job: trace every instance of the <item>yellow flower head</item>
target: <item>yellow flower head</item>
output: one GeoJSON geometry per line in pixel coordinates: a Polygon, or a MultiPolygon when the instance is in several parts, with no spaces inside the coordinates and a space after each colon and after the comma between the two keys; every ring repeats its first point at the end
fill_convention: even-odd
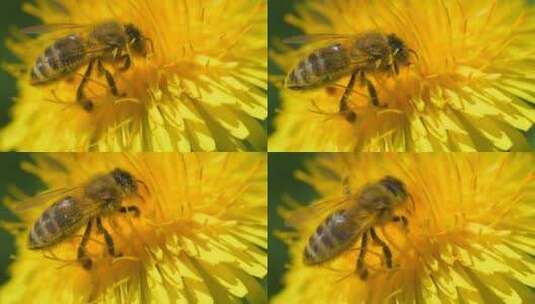
{"type": "Polygon", "coordinates": [[[327,199],[321,206],[316,203],[296,210],[283,210],[283,218],[302,220],[294,232],[282,233],[290,248],[292,261],[284,280],[286,288],[275,297],[272,303],[534,303],[535,295],[532,289],[535,285],[535,265],[534,260],[535,236],[533,212],[535,197],[535,157],[531,154],[454,154],[401,154],[333,155],[319,158],[311,162],[306,173],[300,172],[298,177],[317,191],[322,199],[327,199]],[[405,215],[408,221],[407,230],[397,221],[374,228],[378,236],[386,242],[392,252],[392,269],[387,268],[382,250],[377,242],[370,240],[364,262],[369,271],[368,280],[361,280],[355,272],[360,242],[356,243],[333,260],[319,266],[304,266],[301,259],[308,239],[339,200],[330,199],[343,197],[343,179],[348,178],[350,191],[357,193],[365,184],[375,182],[387,174],[402,180],[411,199],[394,214],[405,215]]]}
{"type": "Polygon", "coordinates": [[[7,42],[8,47],[23,61],[23,75],[17,66],[8,65],[8,69],[18,78],[19,93],[12,111],[13,121],[0,134],[0,148],[31,151],[209,151],[260,150],[264,148],[266,137],[262,122],[267,115],[266,2],[242,0],[234,1],[208,1],[176,0],[144,1],[140,0],[112,1],[37,0],[35,4],[25,3],[24,10],[42,20],[44,24],[72,24],[93,25],[112,20],[125,24],[134,24],[147,39],[148,56],[132,56],[132,65],[125,73],[118,70],[124,63],[105,61],[104,65],[113,75],[120,95],[114,96],[108,87],[105,76],[95,69],[85,89],[87,97],[93,101],[94,109],[89,113],[76,103],[76,91],[88,64],[83,66],[73,75],[47,85],[34,86],[30,84],[29,72],[38,57],[57,39],[80,30],[76,28],[44,34],[36,38],[20,34],[7,42]]]}
{"type": "MultiPolygon", "coordinates": [[[[241,297],[252,303],[265,302],[265,293],[259,280],[267,274],[266,156],[261,154],[203,153],[189,154],[169,153],[147,154],[130,155],[118,154],[58,154],[37,156],[35,164],[26,164],[26,169],[35,174],[51,189],[79,186],[97,174],[106,173],[117,167],[127,171],[143,183],[139,188],[140,198],[133,197],[122,202],[123,206],[136,205],[140,210],[139,218],[129,214],[116,213],[103,217],[103,226],[108,230],[121,257],[112,257],[107,251],[102,234],[93,229],[86,250],[93,263],[89,270],[84,269],[76,259],[83,228],[54,247],[38,250],[27,250],[28,232],[18,234],[16,239],[18,251],[10,270],[11,279],[0,291],[0,303],[185,303],[237,302],[241,297]]],[[[47,205],[22,212],[18,207],[26,202],[8,202],[7,206],[20,215],[25,227],[31,225],[47,205]]]]}
{"type": "MultiPolygon", "coordinates": [[[[529,130],[535,120],[535,111],[532,104],[535,100],[533,49],[535,45],[535,9],[523,0],[502,1],[488,0],[460,1],[452,0],[404,1],[338,0],[330,1],[314,0],[296,6],[297,14],[287,16],[286,21],[308,34],[329,33],[350,35],[368,31],[395,33],[418,55],[411,55],[411,65],[400,69],[399,75],[393,77],[385,74],[369,76],[375,85],[379,99],[384,108],[372,106],[365,86],[356,85],[347,105],[358,116],[352,124],[341,115],[336,115],[341,97],[348,82],[349,76],[326,88],[303,92],[281,88],[282,111],[275,121],[276,131],[270,141],[270,150],[315,151],[457,151],[525,150],[530,149],[521,131],[529,130]]],[[[282,47],[272,55],[274,60],[287,72],[297,61],[319,45],[313,44],[297,51],[282,47]]]]}

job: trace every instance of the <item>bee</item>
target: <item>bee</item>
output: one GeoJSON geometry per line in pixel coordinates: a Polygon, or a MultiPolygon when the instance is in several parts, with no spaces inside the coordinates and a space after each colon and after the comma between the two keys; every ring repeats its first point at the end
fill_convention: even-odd
{"type": "Polygon", "coordinates": [[[44,249],[57,244],[70,237],[82,227],[86,227],[78,247],[77,259],[86,270],[92,268],[92,262],[86,251],[86,246],[91,234],[93,224],[95,224],[98,232],[102,234],[109,254],[114,257],[122,256],[115,249],[113,239],[102,223],[102,217],[109,216],[117,212],[124,213],[133,212],[135,216],[140,216],[140,209],[136,206],[122,206],[122,200],[135,196],[140,197],[138,190],[138,182],[144,185],[141,180],[136,180],[132,174],[122,169],[116,168],[108,173],[95,176],[84,184],[80,186],[68,189],[58,189],[42,193],[18,206],[18,210],[23,210],[44,203],[54,201],[36,220],[30,228],[28,236],[28,248],[33,250],[44,249]]]}
{"type": "Polygon", "coordinates": [[[94,107],[93,102],[85,96],[85,85],[90,78],[95,65],[101,75],[105,76],[108,87],[114,96],[121,96],[118,90],[112,75],[103,65],[103,61],[110,61],[118,65],[118,70],[122,72],[128,70],[131,65],[131,55],[140,56],[146,56],[148,48],[147,41],[152,46],[151,40],[143,35],[139,29],[133,24],[124,24],[114,21],[108,21],[93,25],[55,24],[42,25],[25,28],[22,32],[31,33],[37,33],[49,31],[64,30],[78,31],[55,40],[36,60],[30,72],[30,84],[39,85],[50,83],[66,77],[78,70],[82,65],[88,64],[76,92],[76,101],[85,110],[90,113],[94,107]]]}
{"type": "Polygon", "coordinates": [[[339,111],[348,121],[353,122],[356,118],[356,114],[349,110],[347,103],[357,78],[362,86],[366,86],[371,101],[374,106],[383,107],[380,102],[374,84],[368,79],[367,75],[389,73],[394,76],[399,74],[399,68],[410,64],[409,57],[411,52],[416,54],[413,50],[408,48],[404,41],[394,33],[388,34],[372,31],[356,35],[321,34],[291,37],[283,40],[287,43],[301,43],[319,41],[331,41],[331,43],[323,47],[316,49],[300,60],[296,66],[290,70],[285,79],[285,87],[294,90],[303,90],[312,89],[332,83],[345,76],[352,75],[341,98],[339,105],[339,111]]]}
{"type": "Polygon", "coordinates": [[[330,213],[316,229],[314,233],[309,237],[308,242],[303,252],[303,264],[308,265],[316,265],[332,260],[350,248],[360,237],[360,251],[356,263],[356,271],[361,279],[365,280],[369,274],[364,261],[367,250],[369,237],[382,248],[386,266],[392,269],[392,253],[389,247],[375,232],[374,227],[390,222],[401,222],[406,228],[409,222],[405,216],[399,216],[394,214],[395,209],[404,205],[409,195],[403,182],[396,177],[386,176],[380,180],[364,186],[358,194],[351,194],[346,180],[345,184],[345,198],[337,203],[344,203],[347,208],[342,208],[330,213]]]}

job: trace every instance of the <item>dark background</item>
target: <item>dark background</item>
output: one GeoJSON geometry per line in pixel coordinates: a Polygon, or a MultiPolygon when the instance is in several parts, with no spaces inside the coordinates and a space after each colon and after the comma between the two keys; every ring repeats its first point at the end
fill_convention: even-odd
{"type": "MultiPolygon", "coordinates": [[[[292,26],[290,26],[284,22],[284,16],[290,12],[291,12],[295,3],[301,2],[304,0],[285,1],[269,0],[268,15],[268,43],[270,50],[273,44],[273,39],[302,34],[302,31],[292,26]]],[[[268,134],[270,134],[274,131],[273,120],[275,112],[279,105],[279,96],[278,91],[272,83],[269,83],[268,92],[268,134]]],[[[269,75],[283,75],[284,73],[281,69],[276,66],[273,61],[269,57],[268,68],[269,75]]]]}
{"type": "MultiPolygon", "coordinates": [[[[0,201],[3,201],[7,194],[7,188],[16,185],[24,191],[31,193],[37,188],[37,180],[30,175],[25,173],[20,170],[20,161],[29,160],[29,155],[24,153],[0,153],[0,201]]],[[[38,23],[36,19],[22,12],[21,7],[22,0],[2,0],[0,4],[0,65],[6,62],[16,62],[16,58],[7,49],[5,45],[5,40],[9,35],[10,30],[16,26],[23,27],[38,23]]],[[[16,84],[15,79],[8,75],[4,70],[0,68],[0,127],[4,127],[9,122],[9,108],[13,102],[12,100],[16,95],[16,84]]],[[[0,228],[0,285],[7,280],[7,266],[10,261],[10,257],[14,252],[14,239],[4,230],[0,228]]],[[[0,221],[5,220],[12,221],[17,219],[0,203],[0,221]]]]}
{"type": "MultiPolygon", "coordinates": [[[[9,52],[5,44],[5,40],[9,35],[10,31],[16,27],[24,27],[37,24],[38,20],[22,12],[21,8],[23,1],[21,0],[2,0],[0,3],[0,65],[6,62],[17,62],[16,57],[9,52]]],[[[0,128],[5,126],[9,120],[9,109],[16,94],[16,80],[6,73],[4,69],[0,68],[0,128]]]]}
{"type": "MultiPolygon", "coordinates": [[[[27,153],[0,153],[0,201],[3,201],[8,195],[8,188],[15,186],[24,192],[30,194],[35,193],[40,186],[38,179],[34,176],[22,171],[20,167],[21,162],[30,161],[30,155],[27,153]]],[[[0,228],[0,285],[8,279],[7,268],[11,260],[10,256],[15,253],[14,242],[14,238],[7,232],[0,228]]],[[[17,221],[16,217],[6,208],[0,203],[0,221],[17,221]]]]}
{"type": "MultiPolygon", "coordinates": [[[[268,153],[268,160],[269,164],[268,177],[268,245],[269,249],[268,262],[268,298],[279,292],[283,286],[281,280],[283,274],[288,263],[288,253],[285,244],[273,235],[273,231],[284,229],[284,224],[282,220],[278,215],[277,208],[281,202],[282,196],[290,192],[291,188],[292,197],[301,201],[307,201],[311,199],[312,193],[312,189],[303,183],[293,179],[294,172],[303,166],[302,160],[309,157],[313,154],[293,153],[268,153]]],[[[284,22],[284,16],[292,10],[294,3],[303,0],[287,1],[269,0],[268,29],[268,44],[271,49],[274,38],[278,38],[295,35],[302,33],[299,29],[290,26],[284,22]]],[[[278,90],[274,87],[272,83],[269,83],[268,96],[268,135],[274,131],[273,120],[275,112],[279,105],[279,97],[278,90]]],[[[282,75],[283,71],[274,65],[270,57],[268,67],[269,75],[282,75]]]]}
{"type": "Polygon", "coordinates": [[[289,261],[287,247],[273,234],[275,231],[285,229],[285,224],[278,214],[277,210],[282,204],[283,200],[283,196],[289,196],[293,199],[300,202],[310,202],[316,195],[314,191],[311,187],[304,183],[295,179],[294,175],[296,171],[303,170],[305,161],[312,158],[318,154],[310,153],[270,153],[268,155],[269,166],[268,175],[268,242],[269,246],[268,267],[268,298],[279,292],[283,286],[281,280],[283,274],[289,261]]]}

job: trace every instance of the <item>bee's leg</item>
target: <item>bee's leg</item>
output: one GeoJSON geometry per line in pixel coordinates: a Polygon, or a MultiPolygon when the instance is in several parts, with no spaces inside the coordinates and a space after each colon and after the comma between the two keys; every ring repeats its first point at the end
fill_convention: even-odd
{"type": "Polygon", "coordinates": [[[127,206],[125,207],[123,206],[119,208],[119,212],[124,213],[134,212],[134,216],[138,217],[140,214],[140,209],[136,206],[127,206]]]}
{"type": "Polygon", "coordinates": [[[129,69],[131,65],[131,60],[130,55],[126,54],[119,56],[117,60],[118,61],[122,60],[123,61],[123,65],[117,68],[119,71],[123,72],[129,69]]]}
{"type": "Polygon", "coordinates": [[[368,270],[364,264],[364,259],[366,254],[367,248],[367,242],[368,238],[367,231],[365,231],[362,236],[361,239],[361,243],[360,250],[356,265],[356,270],[362,280],[366,279],[368,274],[368,270]]]}
{"type": "Polygon", "coordinates": [[[380,104],[376,89],[375,88],[373,84],[369,79],[364,76],[363,80],[365,83],[367,87],[369,96],[373,105],[377,107],[384,107],[384,106],[380,104]]]}
{"type": "Polygon", "coordinates": [[[357,72],[352,73],[352,74],[348,84],[344,92],[340,101],[339,108],[339,113],[343,114],[348,122],[354,122],[356,118],[356,114],[353,112],[349,110],[347,103],[348,99],[351,94],[356,81],[357,76],[358,72],[357,72]]]}
{"type": "Polygon", "coordinates": [[[123,65],[116,68],[120,71],[123,72],[129,69],[129,68],[131,64],[131,59],[129,54],[123,54],[123,50],[119,48],[114,56],[113,60],[117,63],[121,61],[123,61],[123,65]]]}
{"type": "Polygon", "coordinates": [[[376,233],[372,227],[370,231],[371,236],[374,241],[382,247],[383,253],[385,257],[385,261],[388,268],[392,268],[392,254],[390,249],[386,243],[378,237],[376,233]]]}
{"type": "Polygon", "coordinates": [[[105,68],[100,60],[99,59],[97,63],[100,73],[104,74],[105,77],[109,87],[112,94],[112,95],[117,96],[121,95],[118,91],[114,80],[112,74],[107,70],[105,68]]]}
{"type": "Polygon", "coordinates": [[[92,227],[92,220],[91,218],[88,222],[84,233],[78,248],[77,257],[78,261],[81,263],[84,268],[88,270],[90,269],[92,265],[92,261],[91,260],[87,255],[85,248],[86,245],[90,235],[92,227]]]}
{"type": "Polygon", "coordinates": [[[85,97],[84,91],[86,83],[91,75],[95,59],[92,59],[89,63],[87,68],[81,81],[77,89],[76,97],[76,101],[88,112],[91,112],[93,108],[93,102],[85,97]]]}
{"type": "Polygon", "coordinates": [[[408,221],[406,217],[404,216],[394,216],[392,219],[393,222],[401,222],[405,228],[408,226],[408,221]]]}
{"type": "Polygon", "coordinates": [[[115,252],[114,243],[112,238],[108,231],[105,229],[101,221],[101,217],[97,217],[96,220],[97,228],[99,232],[99,233],[103,234],[108,250],[109,254],[114,257],[119,257],[122,255],[120,254],[115,252]]]}
{"type": "Polygon", "coordinates": [[[399,66],[396,61],[393,61],[393,66],[395,74],[395,75],[399,75],[399,66]]]}

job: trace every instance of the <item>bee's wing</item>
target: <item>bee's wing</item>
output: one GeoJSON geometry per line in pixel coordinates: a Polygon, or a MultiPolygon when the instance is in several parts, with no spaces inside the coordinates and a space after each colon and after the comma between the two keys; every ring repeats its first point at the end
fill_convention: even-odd
{"type": "Polygon", "coordinates": [[[78,187],[66,188],[60,188],[42,192],[34,196],[20,202],[12,205],[14,211],[20,212],[52,202],[67,196],[75,196],[79,197],[80,190],[82,190],[83,186],[76,186],[78,187]]]}
{"type": "Polygon", "coordinates": [[[89,27],[89,25],[80,24],[62,23],[56,23],[54,24],[44,24],[26,27],[21,29],[21,31],[27,34],[34,34],[47,33],[61,31],[67,31],[82,30],[89,27]]]}
{"type": "Polygon", "coordinates": [[[75,197],[74,197],[77,201],[77,205],[79,208],[81,213],[81,217],[84,218],[88,218],[95,215],[101,208],[101,204],[99,201],[90,199],[86,196],[80,195],[75,197]]]}
{"type": "Polygon", "coordinates": [[[44,24],[26,27],[20,30],[24,33],[32,35],[39,34],[39,40],[45,43],[53,44],[59,39],[75,34],[84,37],[88,35],[93,28],[91,25],[79,24],[55,23],[57,24],[44,24]]]}
{"type": "Polygon", "coordinates": [[[286,220],[286,221],[289,226],[298,227],[302,225],[302,224],[311,220],[321,220],[325,218],[329,214],[335,211],[343,208],[348,205],[356,202],[356,197],[352,196],[344,196],[335,198],[323,200],[312,204],[312,205],[300,207],[296,209],[291,211],[286,220]]]}
{"type": "Polygon", "coordinates": [[[283,39],[283,42],[287,44],[299,44],[310,43],[329,40],[339,40],[350,39],[354,37],[353,35],[333,34],[311,34],[307,35],[302,35],[294,36],[283,39]]]}

